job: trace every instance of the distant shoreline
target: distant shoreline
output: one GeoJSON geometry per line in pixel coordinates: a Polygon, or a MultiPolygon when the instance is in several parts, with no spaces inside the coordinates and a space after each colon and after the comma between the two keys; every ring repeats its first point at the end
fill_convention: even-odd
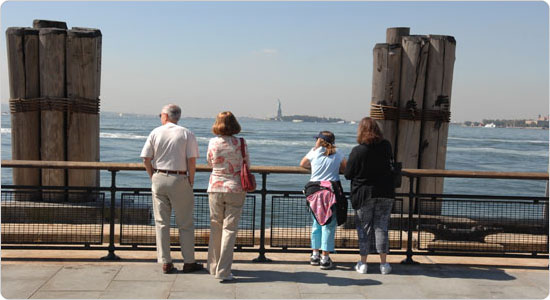
{"type": "Polygon", "coordinates": [[[515,127],[511,126],[507,127],[498,127],[498,126],[493,128],[481,126],[471,126],[465,125],[462,123],[451,123],[454,125],[471,128],[483,128],[492,129],[496,128],[515,129],[535,129],[539,130],[544,129],[550,129],[547,127],[532,127],[528,126],[522,127],[515,127]]]}

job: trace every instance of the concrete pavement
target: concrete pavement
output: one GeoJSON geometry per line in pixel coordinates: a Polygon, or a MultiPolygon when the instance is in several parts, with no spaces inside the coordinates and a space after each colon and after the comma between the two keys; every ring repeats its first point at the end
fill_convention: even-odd
{"type": "MultiPolygon", "coordinates": [[[[1,274],[2,294],[7,299],[21,298],[26,299],[163,299],[171,298],[192,299],[202,298],[215,299],[248,299],[252,298],[293,299],[417,298],[481,298],[542,299],[548,296],[549,290],[548,260],[538,259],[509,259],[438,257],[415,256],[420,265],[402,265],[398,263],[404,257],[388,256],[394,271],[388,275],[380,275],[377,257],[369,257],[368,274],[360,274],[352,270],[357,256],[340,254],[332,255],[337,267],[332,270],[321,270],[317,267],[308,265],[308,254],[293,254],[267,253],[274,261],[270,263],[254,263],[250,261],[258,254],[236,252],[233,270],[236,280],[229,283],[221,283],[205,271],[188,274],[162,274],[160,265],[155,263],[154,252],[117,252],[122,261],[107,262],[96,260],[104,254],[97,251],[47,251],[3,250],[1,274]]],[[[199,263],[206,258],[206,253],[197,252],[199,263]]],[[[175,260],[176,268],[181,269],[181,261],[175,260]]],[[[179,257],[177,253],[173,253],[173,257],[179,257]]]]}

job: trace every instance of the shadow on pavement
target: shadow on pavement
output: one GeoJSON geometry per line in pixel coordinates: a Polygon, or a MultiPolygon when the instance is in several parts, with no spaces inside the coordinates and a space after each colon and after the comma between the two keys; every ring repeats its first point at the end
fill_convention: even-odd
{"type": "Polygon", "coordinates": [[[337,277],[318,272],[307,272],[303,271],[293,272],[287,272],[264,270],[234,270],[233,273],[238,278],[234,283],[257,282],[289,282],[309,284],[327,284],[330,286],[357,286],[380,285],[380,281],[369,279],[357,279],[342,277],[337,277]]]}
{"type": "MultiPolygon", "coordinates": [[[[515,280],[517,278],[510,275],[500,268],[492,266],[458,265],[447,264],[427,265],[402,265],[394,264],[393,266],[392,274],[396,275],[421,276],[443,278],[481,279],[503,281],[515,280]]],[[[373,269],[379,266],[375,265],[373,269]]]]}

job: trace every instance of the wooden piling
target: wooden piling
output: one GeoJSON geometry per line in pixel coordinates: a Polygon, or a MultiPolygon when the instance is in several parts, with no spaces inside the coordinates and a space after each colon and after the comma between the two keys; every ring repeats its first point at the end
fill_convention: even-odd
{"type": "Polygon", "coordinates": [[[401,57],[402,53],[401,42],[402,37],[409,34],[411,28],[405,27],[397,27],[393,28],[388,28],[386,32],[386,43],[376,44],[373,50],[373,75],[372,88],[371,109],[370,116],[375,119],[382,131],[385,139],[389,140],[395,155],[395,148],[397,135],[398,113],[401,73],[401,57]]]}
{"type": "MultiPolygon", "coordinates": [[[[38,31],[30,28],[7,28],[6,35],[10,89],[12,160],[40,160],[40,113],[38,103],[34,99],[40,97],[38,62],[38,31]]],[[[13,173],[13,185],[23,185],[40,186],[40,169],[14,168],[13,173]]],[[[18,194],[17,200],[37,200],[40,196],[39,192],[30,194],[18,194]]]]}
{"type": "MultiPolygon", "coordinates": [[[[74,28],[67,33],[67,94],[72,103],[67,112],[67,161],[91,161],[96,162],[100,160],[99,145],[99,101],[101,42],[101,32],[96,29],[74,28]]],[[[99,183],[99,172],[95,170],[68,170],[68,186],[79,186],[96,187],[99,183]]]]}
{"type": "MultiPolygon", "coordinates": [[[[414,169],[418,168],[419,150],[421,127],[421,111],[423,107],[423,102],[429,46],[429,42],[426,36],[408,36],[403,38],[402,43],[402,56],[400,98],[399,105],[401,112],[405,111],[407,113],[401,113],[398,128],[396,148],[396,161],[402,162],[403,168],[407,168],[414,169]]],[[[403,177],[402,186],[395,191],[399,193],[409,193],[409,177],[403,177]]],[[[408,198],[404,198],[403,209],[408,213],[408,198]]]]}
{"type": "Polygon", "coordinates": [[[391,144],[395,150],[396,125],[396,118],[390,114],[385,113],[387,108],[394,109],[398,108],[401,64],[401,47],[398,45],[390,45],[386,43],[375,44],[373,51],[373,75],[372,84],[371,115],[376,121],[380,127],[384,136],[391,144]]]}
{"type": "Polygon", "coordinates": [[[47,20],[46,20],[37,19],[33,20],[33,28],[39,29],[40,28],[54,28],[65,29],[66,31],[67,27],[66,22],[59,21],[47,20]]]}
{"type": "MultiPolygon", "coordinates": [[[[45,98],[41,106],[41,160],[62,161],[66,160],[65,141],[65,118],[64,111],[67,103],[59,99],[66,97],[65,84],[65,66],[65,54],[66,30],[55,28],[41,28],[39,31],[39,39],[40,91],[41,97],[45,98]]],[[[66,182],[66,170],[42,169],[42,186],[64,186],[66,182]]]]}
{"type": "Polygon", "coordinates": [[[410,35],[410,28],[408,27],[393,27],[391,28],[387,28],[386,33],[386,43],[391,45],[392,44],[402,44],[402,38],[410,35]]]}
{"type": "MultiPolygon", "coordinates": [[[[430,45],[428,57],[426,81],[424,96],[423,110],[430,110],[432,117],[427,118],[423,121],[421,134],[419,168],[424,169],[445,169],[448,130],[449,126],[449,120],[445,120],[445,114],[450,114],[451,94],[456,42],[452,36],[430,35],[429,40],[430,45]]],[[[443,178],[421,178],[418,184],[418,190],[420,193],[439,194],[443,193],[443,178]]],[[[423,213],[431,213],[436,214],[440,212],[440,205],[432,205],[430,211],[423,209],[423,213]]]]}

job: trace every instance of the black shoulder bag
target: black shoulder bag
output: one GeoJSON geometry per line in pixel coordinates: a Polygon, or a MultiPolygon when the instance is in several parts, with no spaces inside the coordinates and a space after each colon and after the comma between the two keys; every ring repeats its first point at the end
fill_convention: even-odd
{"type": "Polygon", "coordinates": [[[400,188],[402,184],[402,176],[401,172],[402,168],[402,163],[400,162],[396,162],[393,157],[393,154],[390,159],[390,169],[394,188],[400,188]]]}

